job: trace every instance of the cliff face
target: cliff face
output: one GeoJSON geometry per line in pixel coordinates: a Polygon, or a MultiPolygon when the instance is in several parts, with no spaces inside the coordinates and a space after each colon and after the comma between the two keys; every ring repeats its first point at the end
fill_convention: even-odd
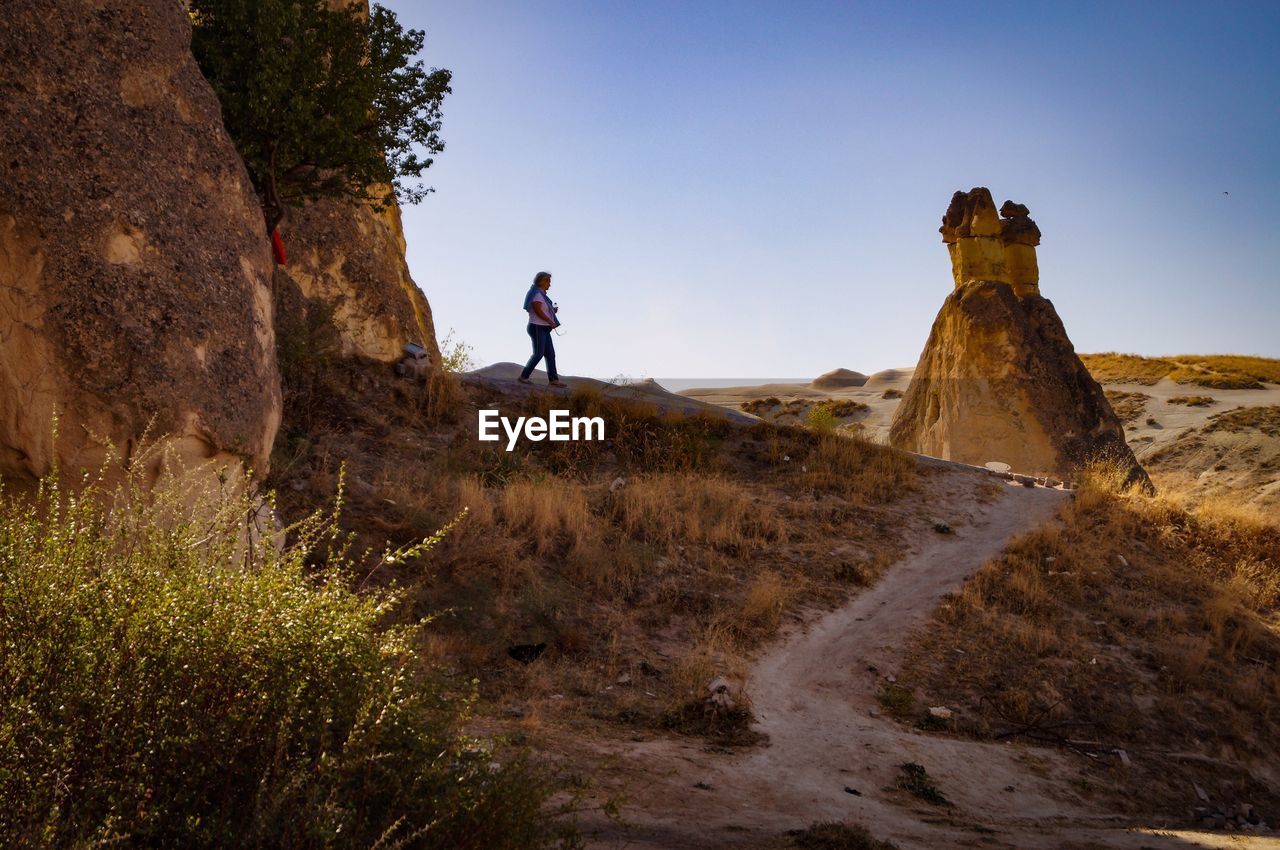
{"type": "MultiPolygon", "coordinates": [[[[287,243],[288,263],[283,270],[305,297],[330,306],[344,355],[356,355],[391,363],[403,357],[405,343],[416,342],[424,347],[433,366],[439,366],[440,359],[431,312],[427,300],[410,275],[405,257],[406,247],[399,206],[393,201],[391,208],[380,213],[365,204],[342,200],[328,200],[289,210],[287,222],[280,229],[287,243]]],[[[368,0],[329,0],[330,9],[355,8],[367,17],[369,10],[368,0]]]]}
{"type": "Polygon", "coordinates": [[[1034,248],[1041,236],[1025,207],[1006,202],[999,220],[988,189],[980,188],[954,196],[940,229],[951,256],[956,287],[939,311],[911,383],[895,415],[889,435],[893,446],[938,457],[980,465],[992,461],[1008,463],[1016,472],[1072,479],[1092,458],[1107,457],[1128,468],[1130,481],[1147,483],[1146,475],[1125,442],[1123,429],[1100,388],[1079,360],[1052,303],[1039,295],[1034,248]]]}
{"type": "Polygon", "coordinates": [[[283,270],[306,297],[331,306],[344,353],[391,363],[401,358],[407,341],[423,344],[434,364],[438,364],[439,356],[429,304],[411,277],[405,258],[405,243],[398,205],[381,213],[364,204],[351,201],[328,200],[289,210],[286,222],[280,229],[287,245],[288,263],[283,270]]]}
{"type": "Polygon", "coordinates": [[[163,436],[186,462],[246,463],[264,473],[281,412],[271,306],[272,265],[260,210],[243,166],[223,128],[219,105],[191,56],[184,6],[171,0],[111,0],[90,4],[67,0],[29,0],[6,9],[0,35],[0,368],[0,476],[29,480],[48,471],[55,458],[67,469],[100,464],[109,441],[128,457],[144,432],[163,436]],[[56,446],[52,436],[54,415],[58,418],[56,446]]]}

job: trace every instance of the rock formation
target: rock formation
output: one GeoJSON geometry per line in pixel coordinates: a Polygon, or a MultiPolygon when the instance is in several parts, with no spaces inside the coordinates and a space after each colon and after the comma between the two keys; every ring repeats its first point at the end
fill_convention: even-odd
{"type": "MultiPolygon", "coordinates": [[[[390,208],[381,212],[364,203],[345,200],[324,200],[289,210],[287,223],[280,228],[287,243],[288,261],[284,271],[305,297],[331,307],[344,356],[357,355],[385,362],[399,361],[408,342],[422,345],[431,364],[438,367],[440,359],[430,308],[425,297],[411,277],[405,257],[406,248],[399,205],[392,199],[390,208]]],[[[329,0],[331,10],[354,6],[366,16],[369,10],[368,0],[329,0]]]]}
{"type": "Polygon", "coordinates": [[[343,200],[325,200],[288,210],[286,222],[280,229],[287,245],[288,261],[283,270],[306,298],[323,302],[332,309],[344,354],[362,356],[389,363],[401,359],[406,342],[421,343],[433,364],[440,363],[429,304],[411,277],[405,258],[405,242],[398,205],[380,213],[365,203],[343,200]]]}
{"type": "Polygon", "coordinates": [[[868,379],[867,375],[851,370],[843,368],[836,368],[821,375],[811,381],[810,386],[817,389],[833,390],[847,388],[860,387],[867,383],[868,379]]]}
{"type": "Polygon", "coordinates": [[[1018,296],[1039,295],[1039,275],[1035,249],[1039,245],[1041,235],[1026,206],[1007,200],[1001,207],[998,215],[989,191],[984,188],[976,188],[967,193],[956,191],[945,214],[940,231],[950,253],[956,288],[971,280],[987,280],[1009,284],[1018,296]]]}
{"type": "Polygon", "coordinates": [[[954,194],[940,229],[950,254],[956,286],[941,308],[908,388],[891,424],[890,441],[896,447],[942,458],[980,465],[994,460],[1009,464],[1018,473],[1071,479],[1093,458],[1109,458],[1125,466],[1130,481],[1150,484],[1125,441],[1123,429],[1100,388],[1078,358],[1053,305],[1040,295],[1035,250],[1041,236],[1026,207],[1006,201],[998,215],[989,191],[984,187],[954,194]]]}
{"type": "Polygon", "coordinates": [[[68,0],[29,0],[7,6],[0,32],[0,398],[0,476],[29,481],[47,472],[56,459],[68,471],[100,464],[111,442],[128,458],[145,432],[161,438],[188,463],[248,464],[264,473],[281,413],[271,305],[272,264],[261,213],[245,169],[223,127],[219,104],[193,60],[184,5],[170,0],[111,0],[90,4],[68,0]]]}

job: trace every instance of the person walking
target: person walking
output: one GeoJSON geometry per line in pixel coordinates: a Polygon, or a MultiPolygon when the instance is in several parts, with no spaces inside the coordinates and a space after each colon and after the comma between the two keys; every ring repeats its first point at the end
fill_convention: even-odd
{"type": "Polygon", "coordinates": [[[536,274],[533,282],[524,299],[524,308],[528,314],[527,331],[532,341],[532,355],[522,371],[518,381],[527,384],[532,383],[530,376],[539,362],[545,358],[550,386],[563,387],[568,386],[558,378],[552,332],[560,323],[556,316],[557,308],[546,294],[552,283],[552,274],[542,270],[536,274]]]}

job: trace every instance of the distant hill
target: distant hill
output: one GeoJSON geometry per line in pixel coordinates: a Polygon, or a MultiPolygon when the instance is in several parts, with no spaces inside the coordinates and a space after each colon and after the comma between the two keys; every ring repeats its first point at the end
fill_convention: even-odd
{"type": "Polygon", "coordinates": [[[1152,385],[1165,378],[1181,383],[1220,389],[1262,389],[1262,383],[1280,384],[1280,360],[1260,357],[1233,355],[1180,355],[1173,357],[1144,357],[1139,355],[1108,352],[1096,354],[1081,354],[1080,358],[1099,383],[1128,383],[1152,385]]]}

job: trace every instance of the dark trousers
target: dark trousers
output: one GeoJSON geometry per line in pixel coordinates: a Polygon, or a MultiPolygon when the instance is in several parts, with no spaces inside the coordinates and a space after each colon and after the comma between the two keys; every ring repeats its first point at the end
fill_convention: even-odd
{"type": "Polygon", "coordinates": [[[527,331],[531,338],[533,349],[532,355],[525,366],[521,374],[521,378],[528,378],[539,362],[545,357],[548,376],[550,381],[558,380],[554,347],[552,339],[552,329],[547,326],[536,325],[531,323],[527,327],[527,331]]]}

